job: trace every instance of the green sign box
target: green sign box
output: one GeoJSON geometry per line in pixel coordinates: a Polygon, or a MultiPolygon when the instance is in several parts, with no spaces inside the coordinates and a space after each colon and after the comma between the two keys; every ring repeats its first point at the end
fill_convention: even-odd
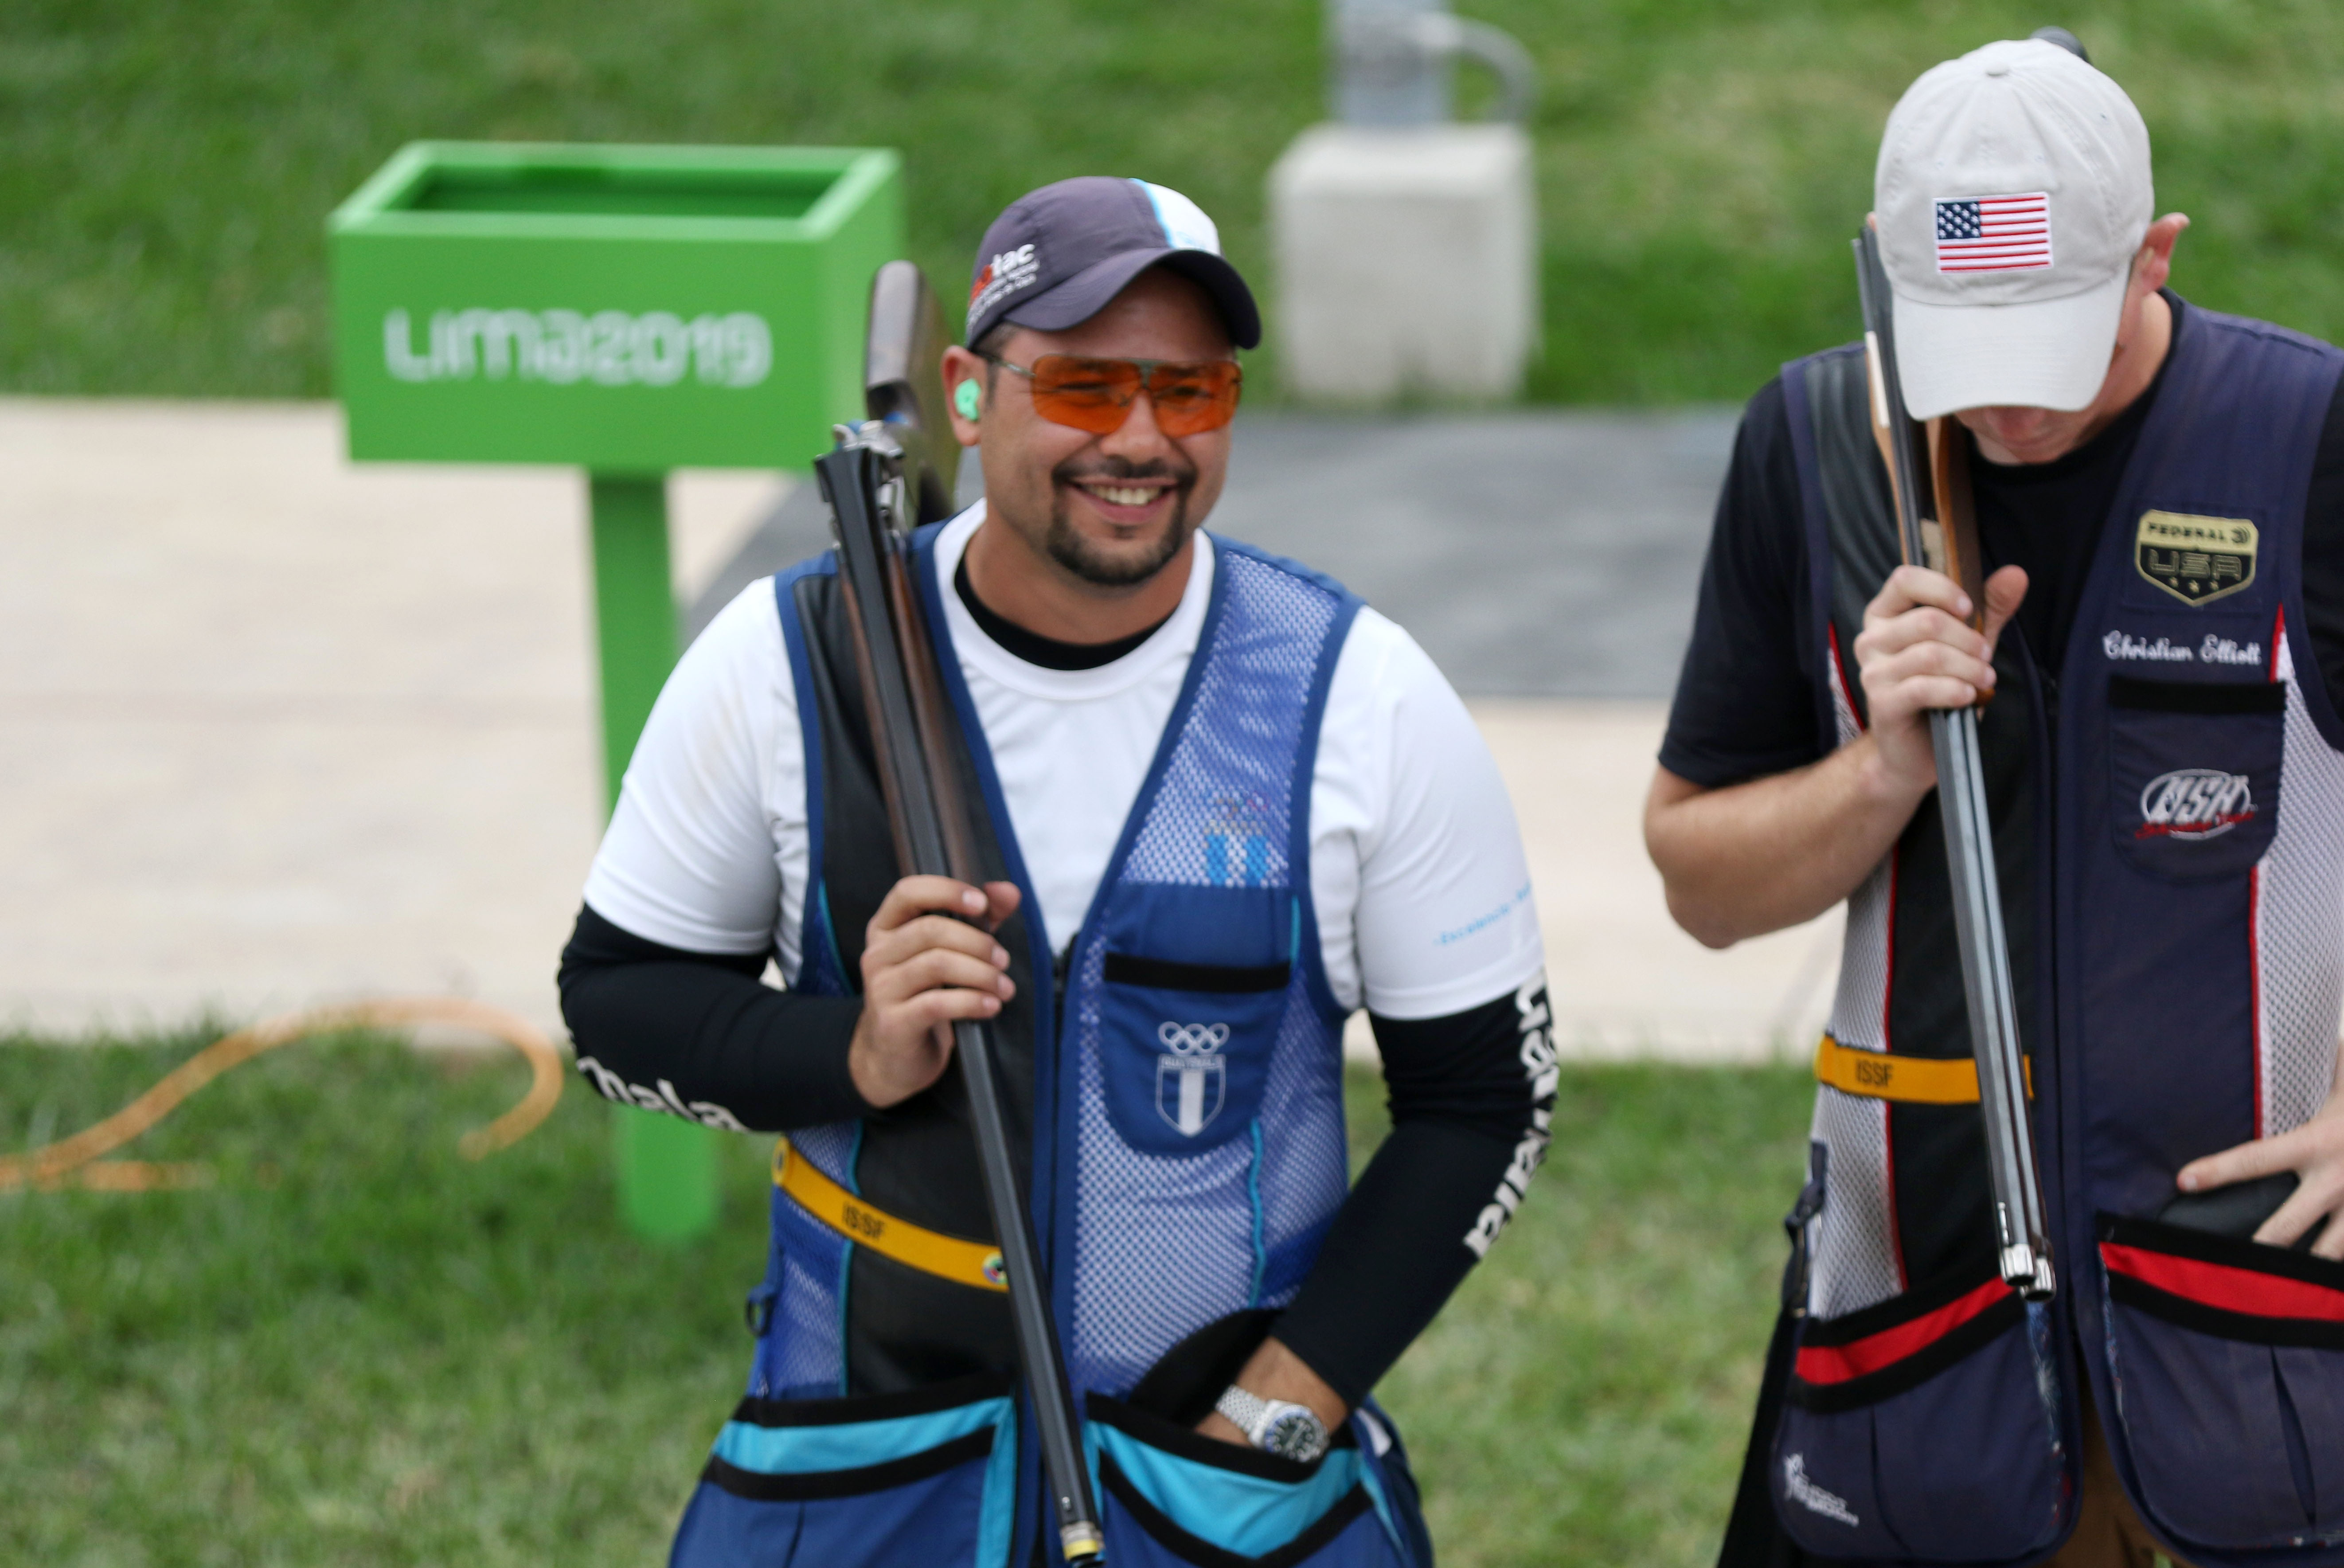
{"type": "Polygon", "coordinates": [[[863,332],[873,273],[903,249],[901,159],[885,149],[629,147],[425,142],[405,147],[329,219],[338,380],[352,459],[575,464],[604,475],[659,473],[676,467],[802,468],[831,445],[831,425],[862,417],[863,332]]]}

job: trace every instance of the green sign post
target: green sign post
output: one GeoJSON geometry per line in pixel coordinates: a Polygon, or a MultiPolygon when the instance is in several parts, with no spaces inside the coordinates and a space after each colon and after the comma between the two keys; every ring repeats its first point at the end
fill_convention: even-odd
{"type": "MultiPolygon", "coordinates": [[[[353,460],[555,463],[588,470],[607,794],[613,806],[631,751],[680,649],[666,528],[665,474],[678,466],[802,469],[831,444],[831,425],[862,418],[864,317],[873,272],[903,248],[900,159],[887,150],[417,143],[401,149],[329,218],[337,379],[353,460]]],[[[688,1119],[638,1114],[617,1122],[621,1212],[640,1234],[682,1239],[713,1224],[716,1190],[713,1135],[688,1119]]]]}

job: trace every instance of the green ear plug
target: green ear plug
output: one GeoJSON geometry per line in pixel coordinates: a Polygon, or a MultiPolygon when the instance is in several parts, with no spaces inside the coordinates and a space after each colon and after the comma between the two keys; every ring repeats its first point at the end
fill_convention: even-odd
{"type": "Polygon", "coordinates": [[[980,384],[973,378],[959,382],[954,391],[954,407],[964,419],[975,421],[980,416],[980,384]]]}

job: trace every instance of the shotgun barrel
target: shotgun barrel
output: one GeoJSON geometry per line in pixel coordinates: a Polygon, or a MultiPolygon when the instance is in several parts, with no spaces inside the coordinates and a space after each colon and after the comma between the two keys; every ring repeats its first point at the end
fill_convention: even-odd
{"type": "MultiPolygon", "coordinates": [[[[1955,905],[1955,926],[1988,1158],[1999,1274],[2028,1300],[2048,1300],[2056,1290],[2036,1158],[1985,793],[1975,706],[1930,713],[1942,824],[1955,905]]],[[[1974,519],[1969,503],[1967,430],[1951,417],[1915,422],[1906,411],[1897,371],[1891,293],[1874,231],[1868,223],[1854,242],[1864,326],[1872,421],[1894,494],[1903,560],[1945,572],[1970,595],[1974,625],[1983,628],[1985,600],[1974,519]]]]}
{"type": "MultiPolygon", "coordinates": [[[[833,514],[844,599],[900,871],[982,884],[975,823],[960,784],[958,733],[945,698],[908,554],[908,529],[949,510],[956,449],[935,406],[943,334],[937,305],[914,264],[894,260],[874,278],[866,370],[867,421],[837,428],[837,446],[813,465],[833,514]]],[[[1104,1542],[1078,1437],[1077,1419],[1028,1210],[1012,1155],[992,1027],[980,1020],[955,1023],[955,1053],[967,1089],[985,1189],[1001,1253],[1017,1345],[1064,1554],[1076,1568],[1103,1562],[1104,1542]]]]}

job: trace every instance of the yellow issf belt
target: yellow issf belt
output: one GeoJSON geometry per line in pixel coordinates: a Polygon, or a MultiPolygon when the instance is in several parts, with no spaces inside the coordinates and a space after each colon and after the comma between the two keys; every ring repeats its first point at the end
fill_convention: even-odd
{"type": "Polygon", "coordinates": [[[994,1244],[951,1237],[894,1217],[846,1189],[794,1150],[785,1138],[777,1141],[773,1168],[773,1183],[814,1219],[847,1239],[914,1269],[966,1286],[998,1292],[1007,1290],[1001,1255],[994,1244]]]}
{"type": "MultiPolygon", "coordinates": [[[[1976,1067],[1974,1058],[1926,1058],[1849,1047],[1825,1033],[1819,1043],[1814,1066],[1816,1080],[1847,1094],[1910,1104],[1955,1105],[1977,1103],[1980,1098],[1976,1067]]],[[[2032,1097],[2031,1061],[2025,1062],[2028,1096],[2032,1097]]]]}

